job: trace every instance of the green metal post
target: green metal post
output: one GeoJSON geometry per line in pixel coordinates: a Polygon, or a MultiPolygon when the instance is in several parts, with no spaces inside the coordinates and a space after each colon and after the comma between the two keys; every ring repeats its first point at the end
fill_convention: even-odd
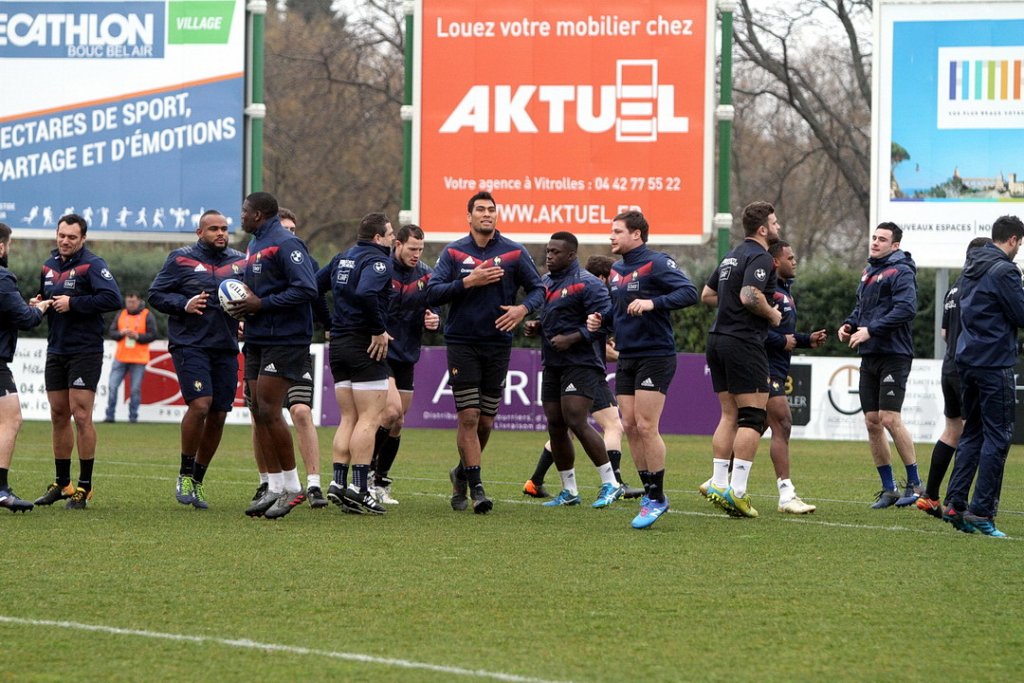
{"type": "Polygon", "coordinates": [[[267,6],[266,0],[250,0],[246,6],[250,16],[250,52],[248,78],[248,100],[245,110],[249,125],[249,160],[247,193],[263,190],[263,122],[266,112],[264,101],[264,51],[265,17],[267,6]]]}
{"type": "Polygon", "coordinates": [[[404,59],[404,95],[401,116],[403,123],[403,179],[401,223],[405,224],[414,221],[411,214],[412,204],[412,191],[413,115],[414,73],[414,23],[415,1],[407,0],[404,2],[405,24],[404,59]]]}
{"type": "Polygon", "coordinates": [[[718,173],[716,214],[714,218],[714,226],[717,230],[717,249],[719,262],[724,258],[730,247],[730,232],[732,221],[730,198],[731,158],[731,139],[734,110],[732,104],[732,56],[733,34],[733,12],[736,5],[735,0],[719,0],[718,5],[721,15],[721,65],[719,105],[716,110],[718,134],[718,173]]]}

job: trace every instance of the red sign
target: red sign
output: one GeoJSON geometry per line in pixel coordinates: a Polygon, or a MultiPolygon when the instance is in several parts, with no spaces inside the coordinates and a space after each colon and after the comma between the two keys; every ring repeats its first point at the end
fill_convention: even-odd
{"type": "Polygon", "coordinates": [[[571,230],[585,242],[605,242],[613,215],[630,208],[641,208],[651,224],[651,240],[663,243],[700,243],[710,229],[712,180],[713,6],[704,0],[667,0],[625,3],[620,0],[538,1],[421,0],[417,97],[418,139],[412,209],[416,219],[434,241],[465,235],[467,199],[478,190],[492,191],[499,206],[499,230],[517,240],[543,243],[554,230],[571,230]]]}

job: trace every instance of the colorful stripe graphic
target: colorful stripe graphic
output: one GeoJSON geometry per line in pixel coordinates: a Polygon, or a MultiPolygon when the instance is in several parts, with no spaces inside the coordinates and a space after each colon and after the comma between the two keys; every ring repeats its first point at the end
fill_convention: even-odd
{"type": "Polygon", "coordinates": [[[948,101],[967,101],[972,100],[985,101],[1008,100],[1020,100],[1022,88],[1022,59],[1011,60],[1007,59],[984,59],[960,60],[950,59],[948,63],[948,101]]]}

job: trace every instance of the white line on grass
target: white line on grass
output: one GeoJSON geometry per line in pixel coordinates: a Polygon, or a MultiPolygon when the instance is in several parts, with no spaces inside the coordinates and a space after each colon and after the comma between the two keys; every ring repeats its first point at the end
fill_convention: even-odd
{"type": "MultiPolygon", "coordinates": [[[[813,525],[827,527],[898,532],[906,532],[929,535],[948,535],[956,531],[948,527],[944,527],[933,529],[920,529],[891,525],[878,525],[834,522],[818,519],[814,519],[809,516],[768,518],[774,522],[813,525]]],[[[724,522],[741,524],[742,521],[728,516],[721,512],[705,512],[669,509],[668,514],[696,517],[702,517],[719,519],[724,522]]],[[[538,505],[535,501],[512,499],[496,499],[494,499],[505,504],[522,505],[538,505]]],[[[411,492],[410,495],[449,499],[449,495],[445,494],[411,492]]],[[[1014,536],[997,540],[1004,541],[1019,541],[1023,539],[1014,536]]]]}
{"type": "Polygon", "coordinates": [[[202,644],[211,644],[229,647],[319,657],[408,669],[429,671],[438,673],[519,683],[569,683],[499,672],[469,669],[400,659],[379,657],[357,653],[339,652],[253,641],[248,639],[227,639],[214,637],[167,633],[64,621],[29,619],[0,615],[0,622],[28,626],[45,626],[116,635],[202,644]]]}

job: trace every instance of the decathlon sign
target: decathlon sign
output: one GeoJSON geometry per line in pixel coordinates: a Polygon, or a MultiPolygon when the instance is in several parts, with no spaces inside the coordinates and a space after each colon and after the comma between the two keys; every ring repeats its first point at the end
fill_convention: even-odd
{"type": "Polygon", "coordinates": [[[24,3],[5,3],[0,14],[0,57],[11,58],[162,58],[164,54],[166,4],[162,2],[138,2],[128,3],[106,2],[28,2],[24,3]]]}
{"type": "Polygon", "coordinates": [[[499,205],[499,227],[506,235],[525,242],[545,242],[553,230],[570,228],[583,242],[607,243],[611,217],[626,209],[641,208],[652,225],[651,238],[654,243],[699,243],[709,234],[711,215],[714,59],[712,51],[713,5],[705,0],[667,0],[657,3],[593,0],[570,3],[464,0],[420,0],[417,24],[412,218],[423,226],[432,240],[446,240],[465,233],[465,201],[477,190],[493,191],[499,205]],[[557,217],[572,216],[568,226],[557,217]]]}

